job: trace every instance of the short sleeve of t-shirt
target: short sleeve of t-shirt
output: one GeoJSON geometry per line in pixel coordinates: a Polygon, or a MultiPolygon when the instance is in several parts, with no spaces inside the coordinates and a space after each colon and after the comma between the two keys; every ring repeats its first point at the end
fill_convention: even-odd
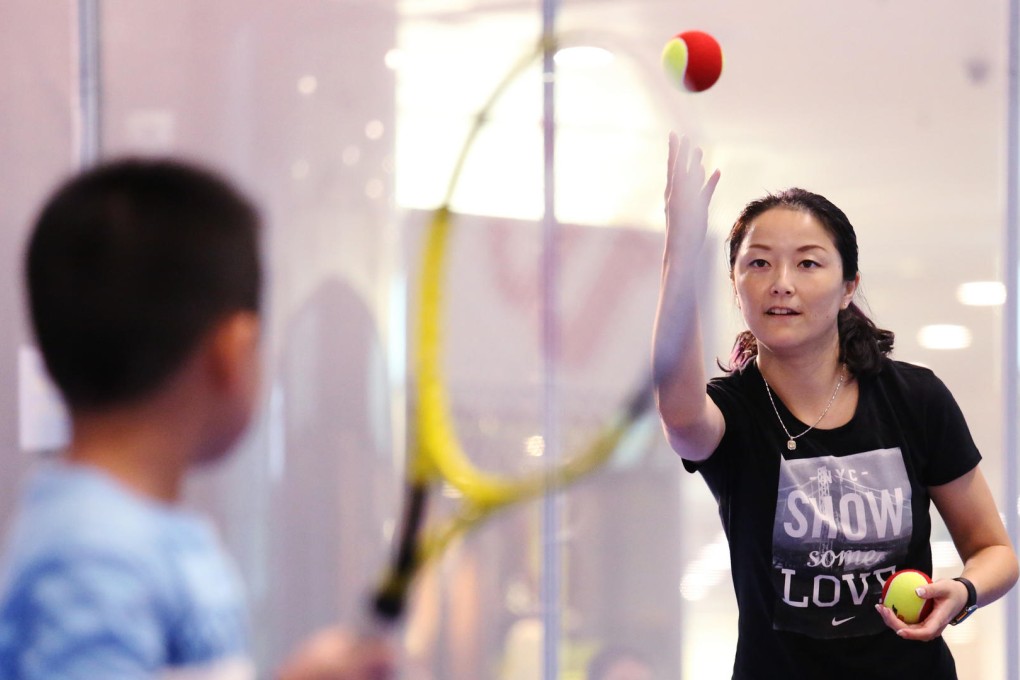
{"type": "Polygon", "coordinates": [[[129,679],[152,678],[165,663],[165,642],[148,588],[141,580],[137,568],[104,556],[79,554],[72,560],[55,559],[35,566],[21,575],[12,586],[5,608],[0,614],[0,650],[8,651],[0,659],[0,667],[12,676],[24,680],[60,678],[71,680],[103,677],[129,679]]]}
{"type": "Polygon", "coordinates": [[[102,473],[87,467],[60,463],[41,467],[26,487],[18,515],[11,528],[0,573],[0,678],[26,680],[41,678],[123,678],[128,680],[161,677],[168,671],[189,672],[236,660],[247,664],[247,619],[242,585],[212,526],[203,518],[175,506],[156,503],[135,495],[102,473]]]}
{"type": "Polygon", "coordinates": [[[736,439],[736,424],[746,423],[749,408],[745,396],[737,386],[744,380],[744,376],[735,375],[725,378],[714,378],[708,382],[706,390],[708,395],[719,408],[726,424],[724,436],[713,455],[704,461],[697,461],[683,460],[684,467],[689,472],[696,472],[707,466],[713,467],[726,465],[725,452],[733,448],[730,444],[736,439]],[[723,456],[716,455],[723,451],[723,456]]]}
{"type": "Polygon", "coordinates": [[[929,486],[942,485],[957,479],[977,466],[981,457],[960,407],[945,384],[927,368],[895,362],[895,373],[904,386],[907,397],[915,396],[911,400],[921,426],[920,436],[924,439],[923,449],[928,453],[922,473],[922,481],[929,486]]]}

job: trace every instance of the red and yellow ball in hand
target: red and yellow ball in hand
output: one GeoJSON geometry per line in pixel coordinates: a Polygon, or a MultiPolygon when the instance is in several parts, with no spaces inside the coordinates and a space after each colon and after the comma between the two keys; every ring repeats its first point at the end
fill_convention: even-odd
{"type": "Polygon", "coordinates": [[[881,604],[891,610],[904,623],[913,624],[924,620],[933,608],[933,601],[922,598],[916,593],[916,589],[932,582],[930,577],[923,572],[912,569],[905,569],[895,572],[885,583],[882,594],[881,604]]]}
{"type": "Polygon", "coordinates": [[[719,44],[713,36],[701,31],[691,30],[677,34],[666,43],[662,53],[662,64],[667,75],[678,87],[693,92],[701,92],[713,86],[721,75],[723,64],[723,54],[719,44]]]}

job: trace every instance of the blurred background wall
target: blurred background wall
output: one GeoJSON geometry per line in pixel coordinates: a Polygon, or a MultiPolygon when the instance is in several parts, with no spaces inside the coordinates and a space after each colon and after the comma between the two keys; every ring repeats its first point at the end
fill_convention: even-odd
{"type": "MultiPolygon", "coordinates": [[[[267,222],[266,386],[258,421],[230,461],[196,476],[188,501],[215,516],[251,590],[257,661],[270,670],[299,638],[326,622],[354,620],[388,550],[399,507],[414,292],[423,225],[450,188],[454,164],[480,108],[514,64],[533,54],[542,26],[538,0],[98,0],[98,120],[93,130],[81,116],[81,2],[2,0],[0,20],[0,310],[8,321],[0,339],[0,527],[9,520],[20,481],[34,459],[58,448],[65,430],[30,348],[19,261],[28,226],[48,189],[82,163],[81,141],[94,132],[101,156],[170,153],[220,167],[258,198],[267,222]]],[[[725,275],[722,240],[741,205],[764,192],[797,184],[825,194],[846,211],[858,229],[865,296],[878,323],[897,332],[897,358],[928,364],[946,381],[965,411],[1004,513],[1016,504],[1004,498],[1003,306],[1008,60],[1007,0],[971,4],[884,0],[844,3],[671,0],[565,0],[556,19],[564,48],[556,59],[556,207],[560,261],[556,415],[564,451],[576,446],[607,416],[646,365],[661,257],[663,172],[667,130],[688,131],[724,173],[713,207],[705,274],[713,311],[706,323],[707,366],[726,354],[740,323],[725,275]],[[727,61],[719,84],[699,96],[677,91],[661,75],[658,52],[672,33],[693,28],[712,32],[722,43],[727,61]]],[[[458,680],[538,678],[544,605],[560,608],[561,678],[583,678],[585,661],[606,642],[634,647],[663,678],[728,678],[737,629],[726,550],[713,501],[699,478],[685,474],[651,420],[646,420],[605,470],[562,497],[558,535],[543,534],[539,502],[514,510],[467,538],[423,578],[406,630],[404,677],[458,680]],[[554,539],[563,555],[558,603],[540,601],[542,545],[554,539]]],[[[489,466],[520,462],[543,432],[541,327],[542,73],[534,58],[489,111],[452,196],[457,225],[446,289],[446,366],[460,436],[473,457],[489,466]]],[[[964,679],[1003,677],[1015,640],[1006,640],[1005,603],[946,633],[964,679]]],[[[961,567],[942,528],[935,534],[936,574],[952,575],[961,567]]]]}

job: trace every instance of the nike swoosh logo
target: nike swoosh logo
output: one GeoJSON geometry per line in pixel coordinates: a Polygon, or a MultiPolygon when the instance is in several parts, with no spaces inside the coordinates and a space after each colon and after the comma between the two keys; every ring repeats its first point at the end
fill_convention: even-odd
{"type": "Polygon", "coordinates": [[[836,627],[842,625],[857,617],[855,616],[851,616],[843,619],[838,619],[834,617],[831,622],[832,627],[836,627]]]}

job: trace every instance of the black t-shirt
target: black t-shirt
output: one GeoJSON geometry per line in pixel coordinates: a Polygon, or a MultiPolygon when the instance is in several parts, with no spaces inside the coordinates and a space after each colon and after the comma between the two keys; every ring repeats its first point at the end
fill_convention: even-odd
{"type": "MultiPolygon", "coordinates": [[[[710,380],[707,391],[726,419],[726,433],[713,455],[701,464],[683,461],[688,471],[700,471],[717,501],[729,547],[733,582],[739,609],[739,633],[733,678],[760,678],[956,678],[955,664],[943,639],[922,642],[903,640],[885,626],[875,609],[886,578],[898,569],[911,568],[932,573],[929,487],[950,482],[973,469],[981,458],[960,410],[946,386],[927,368],[886,359],[879,375],[860,379],[857,410],[848,424],[831,430],[815,429],[796,439],[797,449],[791,451],[754,362],[744,372],[710,380]]],[[[788,430],[795,436],[806,429],[776,397],[774,402],[788,430]]]]}

